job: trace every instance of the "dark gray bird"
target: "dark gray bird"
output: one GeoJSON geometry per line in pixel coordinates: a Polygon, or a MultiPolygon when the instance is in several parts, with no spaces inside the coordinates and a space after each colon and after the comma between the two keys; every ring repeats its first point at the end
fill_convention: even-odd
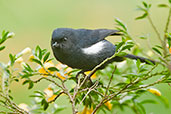
{"type": "MultiPolygon", "coordinates": [[[[93,68],[102,62],[107,58],[111,57],[115,52],[116,46],[104,39],[108,36],[119,35],[120,35],[117,30],[105,29],[98,29],[94,30],[84,29],[80,29],[62,28],[58,28],[53,31],[51,45],[55,58],[62,63],[67,65],[72,68],[81,69],[83,72],[92,70],[93,68]]],[[[145,62],[148,60],[152,62],[152,63],[156,63],[155,62],[146,58],[141,57],[129,54],[123,57],[116,57],[111,60],[107,62],[101,67],[98,69],[102,69],[108,64],[115,61],[118,62],[122,61],[125,57],[127,58],[136,59],[140,59],[140,61],[145,62]]]]}

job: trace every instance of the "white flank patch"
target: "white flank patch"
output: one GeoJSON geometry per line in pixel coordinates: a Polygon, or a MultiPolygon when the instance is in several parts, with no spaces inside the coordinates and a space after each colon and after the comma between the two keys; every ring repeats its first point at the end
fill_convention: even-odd
{"type": "Polygon", "coordinates": [[[88,54],[96,54],[100,52],[103,48],[105,43],[104,41],[101,41],[91,46],[86,48],[82,48],[83,53],[88,54]]]}

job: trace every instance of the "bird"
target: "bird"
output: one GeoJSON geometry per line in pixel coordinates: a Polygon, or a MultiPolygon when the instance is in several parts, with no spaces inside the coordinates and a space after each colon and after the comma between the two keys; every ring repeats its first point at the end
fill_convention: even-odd
{"type": "MultiPolygon", "coordinates": [[[[56,59],[57,60],[64,64],[65,64],[70,67],[75,69],[79,69],[83,72],[90,71],[105,60],[106,59],[112,57],[116,52],[116,46],[107,40],[105,38],[109,36],[114,36],[121,35],[118,30],[110,29],[93,29],[95,30],[87,29],[82,29],[62,28],[58,28],[53,31],[51,41],[51,47],[54,55],[56,59]]],[[[147,64],[147,60],[153,62],[151,63],[155,63],[155,61],[142,57],[130,54],[121,57],[117,56],[108,61],[98,68],[99,71],[99,69],[103,69],[109,64],[115,62],[120,62],[124,60],[126,59],[124,58],[137,59],[135,60],[139,59],[142,62],[146,62],[147,64]]]]}

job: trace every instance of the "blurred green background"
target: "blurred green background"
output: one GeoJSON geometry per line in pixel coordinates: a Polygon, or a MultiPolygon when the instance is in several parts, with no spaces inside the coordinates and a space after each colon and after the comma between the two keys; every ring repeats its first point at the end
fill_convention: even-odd
{"type": "MultiPolygon", "coordinates": [[[[145,41],[138,39],[139,36],[150,33],[149,35],[150,39],[153,43],[151,44],[157,44],[156,36],[148,23],[148,21],[146,20],[135,21],[135,17],[140,16],[142,13],[136,10],[137,9],[137,5],[141,5],[142,0],[79,0],[0,0],[0,31],[4,30],[8,30],[16,34],[15,38],[9,40],[4,44],[8,47],[0,53],[0,61],[7,62],[9,61],[8,56],[9,53],[15,54],[27,47],[35,48],[37,44],[42,48],[46,48],[51,52],[50,46],[51,32],[56,28],[62,27],[83,28],[95,29],[98,28],[107,28],[111,29],[116,27],[113,19],[118,18],[128,25],[129,31],[138,43],[140,43],[144,50],[148,50],[147,46],[145,41]]],[[[14,83],[12,86],[12,93],[17,104],[24,103],[30,104],[32,98],[29,97],[33,91],[38,89],[42,90],[47,87],[48,84],[46,82],[42,82],[36,86],[33,90],[26,90],[27,86],[23,86],[19,83],[14,83]]],[[[148,0],[148,3],[152,3],[152,18],[158,29],[162,33],[168,13],[167,9],[158,9],[156,4],[163,3],[167,3],[167,0],[148,0]]],[[[163,104],[159,103],[160,104],[149,104],[145,105],[148,114],[171,114],[171,108],[165,108],[163,104]]],[[[171,105],[171,87],[166,84],[162,84],[164,85],[156,86],[161,92],[163,96],[167,98],[171,105]]],[[[157,99],[150,94],[142,96],[140,100],[148,98],[149,99],[157,99]]],[[[119,111],[118,114],[132,114],[133,112],[127,108],[126,111],[119,111]]],[[[113,42],[120,40],[119,38],[111,38],[111,37],[107,39],[113,42]]],[[[60,113],[71,113],[71,108],[65,108],[67,109],[60,113]]],[[[56,101],[60,104],[64,104],[63,100],[67,98],[62,98],[56,101]]],[[[67,105],[68,104],[66,101],[65,105],[67,105]]]]}

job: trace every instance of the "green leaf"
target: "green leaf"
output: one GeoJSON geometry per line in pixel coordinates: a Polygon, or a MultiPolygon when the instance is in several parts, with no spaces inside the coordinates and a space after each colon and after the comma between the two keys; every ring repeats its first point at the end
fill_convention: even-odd
{"type": "Polygon", "coordinates": [[[54,114],[57,114],[61,111],[67,108],[68,107],[57,107],[55,111],[54,110],[54,114]]]}
{"type": "Polygon", "coordinates": [[[31,95],[28,97],[35,97],[44,98],[42,96],[38,95],[31,95]]]}
{"type": "Polygon", "coordinates": [[[149,8],[148,7],[147,3],[143,1],[144,2],[142,2],[145,8],[149,8]]]}
{"type": "Polygon", "coordinates": [[[0,51],[6,48],[4,47],[6,46],[2,46],[1,48],[0,46],[0,51]]]}
{"type": "Polygon", "coordinates": [[[169,6],[166,4],[159,4],[158,7],[164,8],[168,8],[169,6]]]}
{"type": "Polygon", "coordinates": [[[25,84],[30,82],[30,80],[26,80],[21,84],[25,85],[25,84]]]}
{"type": "Polygon", "coordinates": [[[141,7],[142,6],[138,6],[137,10],[138,10],[146,12],[148,11],[146,9],[141,7]]]}
{"type": "Polygon", "coordinates": [[[9,97],[12,101],[13,99],[13,98],[10,94],[9,97]]]}
{"type": "Polygon", "coordinates": [[[26,65],[24,65],[25,70],[26,70],[31,73],[32,72],[33,72],[32,68],[26,63],[26,65]]]}
{"type": "Polygon", "coordinates": [[[2,100],[0,100],[0,103],[6,104],[6,102],[2,100]]]}
{"type": "Polygon", "coordinates": [[[29,85],[28,89],[29,89],[33,88],[34,84],[32,81],[29,81],[29,85]]]}
{"type": "Polygon", "coordinates": [[[145,100],[144,100],[139,103],[143,104],[147,104],[152,103],[153,104],[157,104],[159,102],[149,99],[145,100]]]}
{"type": "Polygon", "coordinates": [[[152,65],[156,65],[149,60],[147,59],[145,61],[150,65],[154,66],[152,65]]]}
{"type": "Polygon", "coordinates": [[[143,114],[147,114],[146,113],[144,106],[140,103],[137,103],[137,104],[141,110],[143,114]]]}
{"type": "Polygon", "coordinates": [[[39,60],[41,60],[43,55],[42,56],[42,51],[39,46],[38,50],[38,54],[39,60]]]}
{"type": "Polygon", "coordinates": [[[120,42],[116,47],[115,51],[116,51],[117,53],[118,49],[120,49],[120,47],[124,44],[126,43],[124,42],[120,42]]]}
{"type": "Polygon", "coordinates": [[[36,59],[33,58],[32,61],[42,66],[42,64],[40,60],[36,59]]]}
{"type": "Polygon", "coordinates": [[[40,91],[34,91],[34,93],[41,94],[39,95],[44,96],[44,94],[40,91]]]}
{"type": "Polygon", "coordinates": [[[170,49],[171,47],[171,39],[168,39],[168,43],[170,49]]]}
{"type": "Polygon", "coordinates": [[[58,71],[60,70],[55,67],[49,67],[48,70],[53,71],[58,71]]]}
{"type": "Polygon", "coordinates": [[[139,71],[140,68],[141,62],[139,59],[138,59],[137,58],[136,65],[139,71]]]}
{"type": "Polygon", "coordinates": [[[26,78],[28,78],[34,75],[34,74],[29,73],[25,71],[22,71],[26,74],[20,74],[21,78],[21,79],[26,78]]]}
{"type": "Polygon", "coordinates": [[[120,26],[126,31],[127,31],[127,29],[125,25],[118,19],[115,19],[115,22],[120,26]]]}
{"type": "Polygon", "coordinates": [[[35,54],[38,58],[39,56],[39,60],[40,58],[41,49],[39,45],[37,47],[36,45],[35,54]]]}
{"type": "Polygon", "coordinates": [[[171,83],[171,78],[167,78],[169,79],[163,81],[163,83],[171,83]]]}
{"type": "Polygon", "coordinates": [[[128,54],[124,52],[119,52],[121,53],[116,54],[116,56],[122,57],[128,54]]]}
{"type": "Polygon", "coordinates": [[[131,44],[129,44],[125,46],[120,50],[122,51],[128,49],[129,50],[135,45],[131,44]]]}
{"type": "Polygon", "coordinates": [[[149,4],[148,7],[148,9],[153,5],[151,4],[149,4]]]}
{"type": "Polygon", "coordinates": [[[9,56],[11,64],[12,65],[14,64],[16,57],[15,59],[15,54],[14,56],[11,54],[9,54],[9,56]]]}
{"type": "Polygon", "coordinates": [[[47,52],[43,59],[43,63],[46,62],[46,61],[49,57],[50,53],[49,51],[48,54],[47,52]]]}
{"type": "Polygon", "coordinates": [[[45,99],[43,99],[41,103],[42,106],[43,104],[43,110],[46,110],[47,109],[49,105],[45,99]]]}
{"type": "Polygon", "coordinates": [[[163,47],[159,45],[155,45],[155,47],[162,49],[163,49],[163,47]]]}
{"type": "Polygon", "coordinates": [[[155,94],[155,98],[156,97],[164,104],[166,108],[169,108],[168,98],[167,100],[165,97],[161,96],[156,96],[155,94]]]}
{"type": "Polygon", "coordinates": [[[145,36],[141,36],[138,38],[143,39],[147,39],[147,37],[145,36]]]}
{"type": "Polygon", "coordinates": [[[144,13],[143,15],[135,18],[135,20],[138,20],[143,19],[148,16],[148,13],[144,13]]]}
{"type": "Polygon", "coordinates": [[[45,62],[49,62],[53,60],[55,58],[50,58],[52,59],[49,59],[45,62]]]}
{"type": "Polygon", "coordinates": [[[19,82],[19,79],[14,79],[14,81],[19,82]]]}
{"type": "Polygon", "coordinates": [[[9,32],[3,31],[2,36],[2,38],[0,40],[0,45],[6,41],[7,37],[7,36],[9,32]]]}
{"type": "Polygon", "coordinates": [[[162,54],[157,48],[153,47],[152,49],[159,54],[162,55],[162,54]]]}
{"type": "Polygon", "coordinates": [[[171,0],[169,0],[169,3],[171,3],[171,0]]]}

